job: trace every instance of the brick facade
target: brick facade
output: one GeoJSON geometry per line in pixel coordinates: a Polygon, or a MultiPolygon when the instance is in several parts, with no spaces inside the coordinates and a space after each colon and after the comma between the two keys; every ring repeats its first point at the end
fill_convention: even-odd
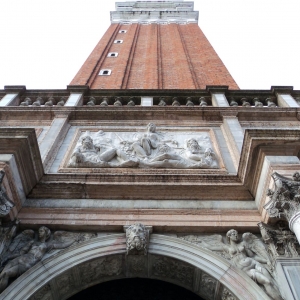
{"type": "Polygon", "coordinates": [[[230,89],[238,89],[237,85],[221,60],[197,24],[193,23],[181,25],[173,23],[165,25],[153,23],[147,25],[137,23],[129,25],[112,24],[74,78],[70,85],[87,85],[93,89],[205,89],[206,85],[228,85],[230,89]],[[110,76],[98,76],[101,69],[110,69],[112,72],[110,76]],[[107,57],[109,52],[118,52],[118,57],[107,57]],[[123,40],[123,43],[115,44],[114,40],[123,40]],[[127,30],[127,33],[120,33],[120,30],[127,30]]]}

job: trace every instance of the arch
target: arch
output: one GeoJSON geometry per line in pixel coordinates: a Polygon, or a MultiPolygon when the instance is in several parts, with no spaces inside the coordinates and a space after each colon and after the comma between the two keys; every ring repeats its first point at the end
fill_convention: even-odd
{"type": "Polygon", "coordinates": [[[163,235],[151,234],[149,244],[148,255],[125,255],[126,247],[125,234],[114,234],[96,238],[53,254],[36,265],[13,282],[1,295],[1,299],[6,300],[12,299],[17,300],[36,299],[51,300],[66,299],[72,295],[86,288],[105,281],[124,278],[137,277],[158,279],[174,283],[192,291],[206,300],[221,299],[226,295],[233,295],[236,299],[245,300],[265,300],[269,299],[262,289],[257,285],[245,274],[231,265],[228,261],[210,251],[180,239],[163,235]]]}

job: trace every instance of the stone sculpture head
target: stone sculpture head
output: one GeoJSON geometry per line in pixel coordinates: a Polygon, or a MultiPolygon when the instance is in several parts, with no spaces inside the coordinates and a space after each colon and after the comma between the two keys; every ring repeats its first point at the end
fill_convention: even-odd
{"type": "Polygon", "coordinates": [[[81,144],[82,142],[82,147],[85,149],[92,149],[93,147],[93,140],[90,136],[86,135],[88,136],[84,136],[82,139],[81,144]]]}
{"type": "Polygon", "coordinates": [[[231,242],[229,241],[237,242],[239,240],[238,236],[238,232],[234,229],[229,230],[226,234],[226,238],[228,242],[229,243],[231,242]]]}
{"type": "Polygon", "coordinates": [[[199,153],[201,149],[201,148],[196,139],[192,138],[191,138],[187,140],[187,149],[191,151],[193,153],[199,153]]]}
{"type": "Polygon", "coordinates": [[[153,123],[149,123],[147,126],[147,131],[154,133],[156,130],[156,125],[153,123]]]}
{"type": "Polygon", "coordinates": [[[126,232],[126,240],[127,254],[128,254],[133,250],[137,251],[138,252],[143,251],[145,255],[147,254],[148,236],[148,231],[144,225],[139,223],[127,227],[126,232]]]}
{"type": "Polygon", "coordinates": [[[50,238],[51,234],[51,233],[50,229],[44,226],[43,226],[39,228],[38,233],[38,239],[41,241],[46,241],[50,238]]]}
{"type": "Polygon", "coordinates": [[[252,243],[254,238],[256,237],[252,234],[253,233],[247,232],[243,234],[242,237],[244,241],[248,243],[252,243]]]}
{"type": "Polygon", "coordinates": [[[300,173],[299,172],[295,172],[293,175],[293,180],[296,181],[300,181],[300,173]]]}
{"type": "Polygon", "coordinates": [[[212,157],[213,155],[214,154],[212,149],[210,148],[206,148],[205,153],[204,151],[205,157],[212,157]]]}

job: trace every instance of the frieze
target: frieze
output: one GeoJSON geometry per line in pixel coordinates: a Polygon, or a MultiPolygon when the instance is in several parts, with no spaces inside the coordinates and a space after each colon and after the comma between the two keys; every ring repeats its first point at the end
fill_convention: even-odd
{"type": "Polygon", "coordinates": [[[67,166],[71,168],[163,168],[186,169],[212,169],[219,168],[218,160],[207,132],[161,132],[156,130],[156,125],[150,122],[144,132],[105,132],[101,130],[97,132],[92,133],[88,131],[81,134],[68,162],[67,166]]]}

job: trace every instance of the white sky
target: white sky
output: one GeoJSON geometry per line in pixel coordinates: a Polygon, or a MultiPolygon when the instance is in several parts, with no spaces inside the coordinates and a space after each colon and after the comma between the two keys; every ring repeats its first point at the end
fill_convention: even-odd
{"type": "MultiPolygon", "coordinates": [[[[87,57],[100,39],[110,23],[110,16],[109,11],[114,10],[115,1],[105,0],[0,0],[0,31],[1,35],[0,58],[0,90],[6,85],[26,85],[27,89],[64,89],[71,81],[87,57]]],[[[195,0],[195,10],[199,10],[199,25],[229,70],[241,89],[269,89],[273,85],[289,85],[300,90],[300,0],[195,0]]]]}

